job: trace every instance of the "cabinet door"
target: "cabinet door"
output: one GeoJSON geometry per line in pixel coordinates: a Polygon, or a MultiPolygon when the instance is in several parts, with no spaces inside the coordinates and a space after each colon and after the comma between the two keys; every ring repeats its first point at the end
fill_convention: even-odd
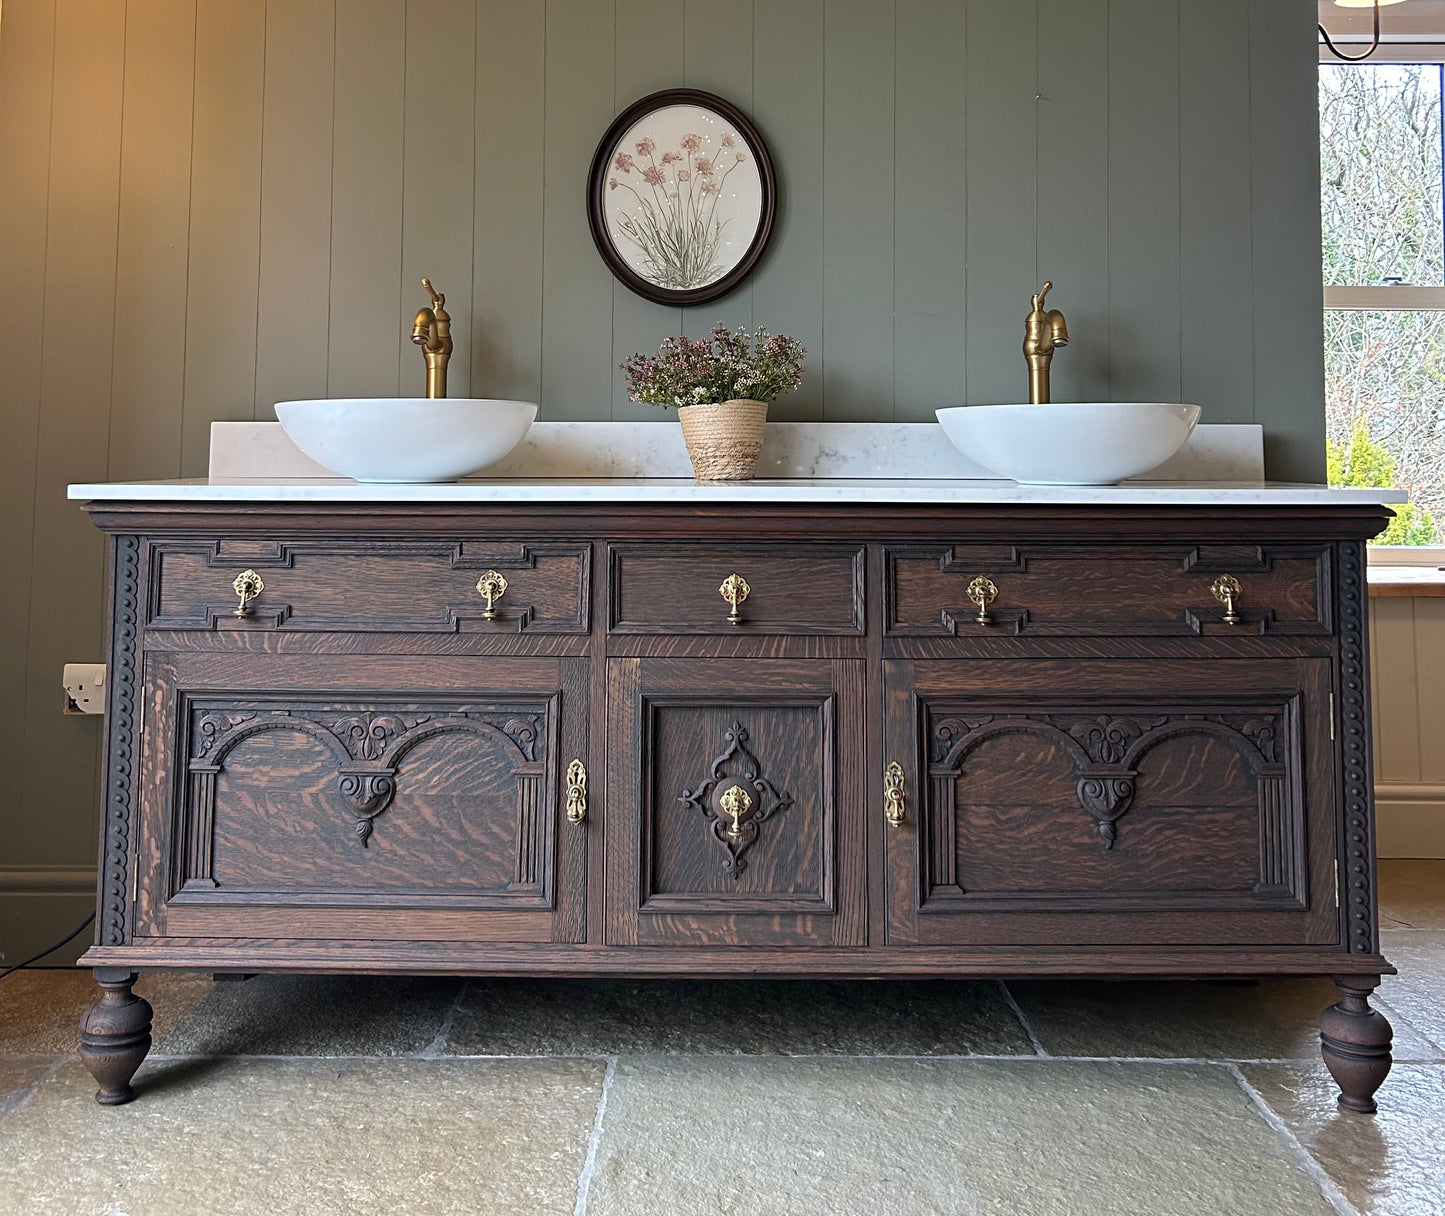
{"type": "Polygon", "coordinates": [[[1339,921],[1333,872],[1335,838],[1327,660],[1267,659],[1255,661],[995,661],[886,663],[885,758],[903,769],[904,822],[888,831],[888,937],[896,944],[1332,944],[1338,940],[1339,921]]]}
{"type": "Polygon", "coordinates": [[[148,875],[137,908],[137,937],[202,937],[426,941],[582,941],[585,927],[585,826],[566,821],[564,785],[572,760],[587,761],[587,661],[567,659],[172,653],[147,656],[142,767],[142,865],[148,875]]]}
{"type": "Polygon", "coordinates": [[[862,944],[864,929],[862,787],[864,685],[862,661],[612,659],[608,666],[608,942],[643,945],[743,945],[862,944]]]}

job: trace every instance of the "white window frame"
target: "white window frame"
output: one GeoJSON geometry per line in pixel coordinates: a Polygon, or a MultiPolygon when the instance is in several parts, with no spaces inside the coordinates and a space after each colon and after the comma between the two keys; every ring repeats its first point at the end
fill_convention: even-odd
{"type": "MultiPolygon", "coordinates": [[[[1402,310],[1415,311],[1445,311],[1445,286],[1393,285],[1349,287],[1324,285],[1323,290],[1323,310],[1374,311],[1402,310]]],[[[1445,65],[1445,36],[1438,41],[1384,42],[1368,63],[1393,64],[1425,63],[1445,65]]],[[[1381,566],[1445,566],[1445,546],[1423,546],[1371,545],[1367,551],[1369,564],[1381,566]]],[[[1319,57],[1321,63],[1336,64],[1340,62],[1321,43],[1319,57]]],[[[1360,35],[1347,34],[1334,40],[1341,45],[1358,40],[1360,35]]],[[[1330,6],[1330,11],[1336,15],[1351,12],[1330,6]]]]}

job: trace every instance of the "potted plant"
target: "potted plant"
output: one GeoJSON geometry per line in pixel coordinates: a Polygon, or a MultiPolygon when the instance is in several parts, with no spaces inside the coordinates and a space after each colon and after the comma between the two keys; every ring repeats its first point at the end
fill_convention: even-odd
{"type": "Polygon", "coordinates": [[[746,480],[755,477],[763,440],[769,401],[797,389],[802,379],[805,350],[796,340],[759,328],[751,334],[743,327],[731,330],[720,322],[707,338],[693,340],[680,336],[667,338],[654,356],[634,355],[621,365],[632,400],[677,410],[695,476],[699,481],[746,480]]]}

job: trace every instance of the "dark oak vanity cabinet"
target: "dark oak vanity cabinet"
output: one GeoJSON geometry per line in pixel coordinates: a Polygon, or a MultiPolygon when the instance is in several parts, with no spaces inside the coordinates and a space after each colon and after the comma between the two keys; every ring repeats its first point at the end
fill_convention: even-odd
{"type": "Polygon", "coordinates": [[[1373,506],[886,506],[134,502],[90,503],[112,546],[110,698],[97,942],[85,957],[104,990],[83,1024],[83,1051],[107,1102],[125,1101],[149,1042],[150,1008],[130,990],[137,969],[573,974],[1333,976],[1345,993],[1322,1021],[1324,1053],[1351,1109],[1366,1111],[1389,1066],[1389,1026],[1366,999],[1389,966],[1377,951],[1362,545],[1389,517],[1373,506]]]}

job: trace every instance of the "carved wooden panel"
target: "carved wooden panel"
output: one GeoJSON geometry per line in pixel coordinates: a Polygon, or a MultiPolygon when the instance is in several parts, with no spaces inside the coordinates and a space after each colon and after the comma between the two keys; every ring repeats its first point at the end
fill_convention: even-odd
{"type": "Polygon", "coordinates": [[[1329,546],[1171,545],[966,545],[890,547],[886,552],[885,609],[888,637],[1094,636],[1287,635],[1328,635],[1333,627],[1329,588],[1329,546]],[[1240,580],[1243,594],[1236,607],[1239,624],[1223,623],[1224,605],[1210,592],[1213,580],[1228,573],[1240,580]],[[998,587],[988,625],[978,624],[979,608],[967,598],[968,583],[983,574],[998,587]]]}
{"type": "MultiPolygon", "coordinates": [[[[586,660],[194,655],[157,656],[149,683],[159,703],[157,729],[174,741],[174,766],[149,751],[154,797],[148,818],[167,880],[147,905],[150,930],[199,932],[211,926],[262,936],[284,922],[286,936],[308,937],[348,923],[341,910],[396,908],[393,933],[415,918],[417,936],[508,937],[496,917],[510,918],[523,939],[582,933],[585,827],[563,823],[560,774],[573,759],[586,760],[586,660]],[[370,692],[337,691],[360,681],[370,692]],[[239,691],[237,676],[258,687],[239,691]]],[[[371,931],[353,916],[358,937],[371,931]]]]}
{"type": "Polygon", "coordinates": [[[692,543],[615,544],[609,547],[609,627],[614,633],[840,635],[861,635],[864,631],[864,552],[863,546],[816,543],[777,544],[761,542],[731,544],[692,543]],[[724,580],[736,573],[747,583],[748,594],[738,607],[739,623],[729,622],[729,605],[719,592],[724,580]]]}
{"type": "Polygon", "coordinates": [[[154,543],[151,549],[147,628],[167,630],[254,630],[456,633],[469,632],[565,634],[587,632],[590,545],[431,540],[364,541],[334,540],[276,541],[233,539],[154,543]],[[245,618],[234,615],[239,601],[230,584],[242,569],[254,569],[262,578],[265,590],[249,604],[245,618]],[[499,571],[508,583],[491,619],[485,618],[486,603],[475,586],[487,570],[499,571]]]}
{"type": "Polygon", "coordinates": [[[609,827],[617,881],[610,885],[609,921],[625,936],[640,943],[825,941],[856,931],[857,906],[840,909],[840,889],[855,900],[862,859],[857,758],[862,733],[861,662],[626,660],[611,661],[609,804],[619,811],[609,827]]]}
{"type": "Polygon", "coordinates": [[[1330,849],[1323,840],[1309,856],[1310,818],[1328,817],[1326,790],[1318,789],[1328,709],[1325,664],[1302,659],[1256,664],[1058,663],[890,664],[889,705],[904,723],[889,722],[890,752],[913,755],[914,814],[906,840],[893,838],[892,865],[917,868],[907,883],[894,884],[894,925],[900,935],[963,939],[998,930],[1026,935],[1056,912],[1092,918],[1095,935],[1137,933],[1141,913],[1153,918],[1149,931],[1177,941],[1230,933],[1230,917],[1242,925],[1281,921],[1274,934],[1322,932],[1330,915],[1328,884],[1317,882],[1330,849]],[[1035,686],[1022,689],[1002,677],[1004,666],[1035,686]],[[909,686],[908,667],[924,668],[923,688],[909,686]]]}

